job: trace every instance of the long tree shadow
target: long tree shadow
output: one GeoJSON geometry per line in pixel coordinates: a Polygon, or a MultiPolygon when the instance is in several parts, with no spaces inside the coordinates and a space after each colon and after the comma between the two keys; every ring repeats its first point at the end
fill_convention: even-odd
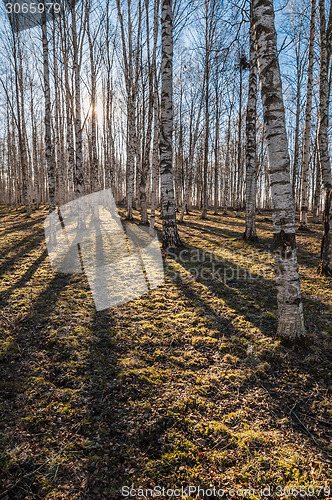
{"type": "Polygon", "coordinates": [[[8,269],[12,267],[23,257],[29,254],[33,249],[44,241],[44,235],[43,231],[39,231],[36,235],[33,236],[29,235],[21,240],[20,242],[12,246],[9,250],[11,254],[13,250],[20,249],[15,252],[12,256],[2,261],[0,268],[0,276],[2,276],[8,269]]]}
{"type": "MultiPolygon", "coordinates": [[[[50,456],[57,451],[59,438],[54,440],[50,439],[50,435],[54,429],[54,420],[56,416],[49,421],[45,420],[48,406],[51,402],[58,383],[52,373],[51,366],[56,356],[48,335],[50,323],[55,330],[65,321],[60,314],[55,318],[54,313],[60,293],[64,291],[71,277],[56,275],[31,305],[28,313],[23,316],[13,320],[11,326],[7,326],[6,331],[8,348],[1,352],[0,363],[1,374],[0,395],[0,408],[5,411],[2,416],[3,436],[1,443],[1,457],[2,469],[1,480],[6,482],[12,488],[9,493],[12,498],[22,499],[26,497],[26,482],[22,481],[25,474],[32,474],[34,470],[40,466],[40,457],[44,456],[45,450],[40,452],[36,459],[28,456],[26,460],[13,460],[13,450],[21,446],[23,434],[29,435],[28,446],[33,446],[34,440],[38,442],[42,427],[47,445],[46,458],[50,456]],[[44,401],[41,408],[39,400],[44,401]]],[[[46,257],[44,252],[19,281],[21,286],[32,276],[34,271],[46,257]]],[[[27,487],[32,495],[40,495],[40,487],[34,473],[27,487]]],[[[61,427],[57,433],[61,435],[61,427]]],[[[16,285],[11,291],[15,291],[16,285]]],[[[2,491],[7,490],[4,486],[2,491]]]]}
{"type": "MultiPolygon", "coordinates": [[[[274,282],[260,277],[249,284],[231,279],[226,285],[222,280],[209,277],[202,278],[201,270],[209,268],[209,260],[201,265],[195,263],[195,273],[192,265],[175,258],[177,269],[178,264],[195,278],[185,279],[178,274],[175,280],[172,272],[170,278],[189,300],[205,311],[207,316],[213,318],[213,330],[217,323],[221,338],[228,339],[228,352],[232,354],[237,353],[244,361],[244,366],[253,364],[246,348],[254,346],[258,353],[254,363],[267,361],[270,366],[260,380],[260,374],[250,381],[244,379],[244,386],[261,386],[267,393],[276,415],[289,414],[299,434],[311,438],[314,445],[328,458],[329,454],[325,448],[331,437],[331,430],[327,424],[328,417],[317,423],[317,416],[314,409],[318,399],[324,402],[327,387],[331,384],[332,364],[332,354],[331,347],[327,348],[324,331],[329,323],[327,317],[320,321],[310,321],[306,314],[306,323],[312,328],[308,333],[310,341],[308,348],[298,348],[294,351],[275,342],[266,345],[267,337],[274,337],[277,325],[276,316],[276,294],[274,282]],[[240,317],[245,319],[249,324],[258,328],[265,338],[265,340],[246,330],[245,326],[240,330],[233,321],[240,317]],[[232,318],[225,316],[223,310],[215,304],[213,297],[220,297],[235,314],[232,318]],[[319,360],[319,364],[314,366],[306,361],[311,357],[319,360]],[[315,392],[317,385],[317,378],[321,378],[322,386],[315,392]],[[195,282],[202,285],[201,289],[191,286],[195,282]],[[258,346],[267,345],[260,351],[258,346]],[[318,438],[323,436],[324,445],[318,438]],[[196,273],[198,266],[201,272],[196,273]]],[[[304,299],[304,309],[309,308],[326,313],[330,312],[327,306],[318,301],[304,299]]],[[[234,262],[224,261],[220,269],[235,269],[234,262]]],[[[200,249],[190,247],[196,256],[200,249]]]]}
{"type": "MultiPolygon", "coordinates": [[[[199,247],[187,245],[188,255],[183,259],[180,251],[176,259],[179,264],[193,275],[197,281],[207,287],[216,296],[224,300],[241,316],[261,330],[266,336],[272,336],[275,330],[277,306],[275,279],[268,279],[261,275],[251,274],[250,263],[246,269],[234,261],[219,257],[212,252],[208,252],[199,247]],[[194,256],[192,260],[190,254],[194,256]]],[[[314,340],[326,327],[326,319],[322,321],[318,318],[305,317],[310,326],[310,333],[314,340]]],[[[308,305],[327,316],[330,312],[329,306],[318,300],[304,298],[304,306],[308,305]]]]}
{"type": "MultiPolygon", "coordinates": [[[[194,222],[190,222],[180,226],[182,231],[186,236],[191,237],[193,236],[191,232],[185,229],[187,226],[204,234],[213,236],[210,238],[205,236],[203,239],[216,246],[221,246],[222,243],[218,237],[222,237],[242,240],[243,232],[240,232],[227,230],[213,226],[209,226],[206,224],[202,224],[194,222]]],[[[316,253],[305,248],[305,243],[301,241],[301,242],[297,244],[297,250],[299,263],[304,265],[309,268],[317,268],[319,261],[319,251],[316,253]]],[[[253,248],[259,251],[267,251],[271,252],[273,247],[273,241],[272,237],[265,237],[260,234],[258,241],[246,243],[248,248],[253,248]]]]}
{"type": "Polygon", "coordinates": [[[28,268],[22,275],[19,280],[5,290],[0,292],[0,307],[1,309],[5,308],[12,293],[16,290],[23,287],[30,281],[32,277],[35,273],[41,266],[47,257],[49,252],[45,249],[42,253],[28,268]]]}
{"type": "Polygon", "coordinates": [[[8,213],[8,209],[0,212],[0,219],[5,222],[5,227],[1,227],[6,230],[7,234],[11,232],[21,231],[25,231],[34,227],[41,222],[46,218],[47,214],[46,212],[41,215],[33,214],[33,218],[27,218],[25,213],[18,214],[16,210],[8,213]],[[17,222],[18,215],[22,217],[22,220],[19,222],[17,222]],[[11,222],[11,216],[14,222],[11,222]]]}

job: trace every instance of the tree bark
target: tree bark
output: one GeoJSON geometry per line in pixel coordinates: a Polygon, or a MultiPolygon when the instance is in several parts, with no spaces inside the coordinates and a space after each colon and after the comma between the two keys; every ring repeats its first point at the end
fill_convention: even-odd
{"type": "Polygon", "coordinates": [[[172,14],[172,0],[162,0],[161,28],[162,34],[162,51],[161,84],[161,108],[160,138],[159,142],[160,156],[161,196],[161,202],[163,226],[163,248],[177,247],[181,244],[177,229],[175,207],[173,175],[172,159],[173,159],[172,137],[173,131],[173,84],[172,80],[173,76],[172,66],[173,62],[173,37],[172,14]]]}
{"type": "Polygon", "coordinates": [[[320,99],[319,108],[319,121],[318,142],[319,160],[325,195],[324,218],[324,231],[321,248],[321,260],[318,271],[327,276],[332,276],[332,205],[331,201],[332,193],[332,181],[328,142],[328,117],[329,97],[328,74],[328,57],[325,12],[325,0],[319,0],[320,30],[320,63],[319,94],[320,99]]]}
{"type": "MultiPolygon", "coordinates": [[[[56,208],[55,177],[55,163],[53,146],[52,142],[51,121],[51,99],[50,88],[49,65],[49,58],[46,16],[45,10],[41,13],[42,25],[43,60],[44,80],[45,111],[44,121],[45,119],[45,152],[47,169],[49,194],[49,212],[52,213],[56,208]]],[[[50,233],[50,244],[56,244],[56,235],[55,230],[51,228],[50,233]]]]}
{"type": "Polygon", "coordinates": [[[219,77],[219,61],[217,56],[216,64],[215,83],[215,108],[216,106],[215,115],[215,134],[214,157],[214,215],[218,215],[219,199],[219,150],[220,128],[220,123],[219,125],[220,117],[220,93],[218,75],[219,77]]]}
{"type": "Polygon", "coordinates": [[[255,46],[254,31],[251,11],[250,42],[250,55],[249,78],[248,99],[246,121],[246,226],[244,236],[245,241],[257,241],[255,220],[256,202],[257,172],[256,145],[256,126],[257,90],[257,60],[255,46]]]}
{"type": "MultiPolygon", "coordinates": [[[[76,17],[75,2],[72,2],[71,14],[72,16],[72,31],[73,53],[73,71],[74,75],[75,97],[75,144],[76,148],[75,155],[75,169],[74,178],[75,198],[81,198],[84,194],[83,158],[83,137],[82,130],[81,107],[80,69],[79,50],[76,23],[76,17]]],[[[85,219],[84,212],[79,205],[78,222],[78,229],[85,229],[85,219]]]]}
{"type": "Polygon", "coordinates": [[[91,6],[90,1],[86,8],[89,9],[89,13],[87,17],[87,33],[89,45],[90,64],[91,78],[91,164],[90,168],[91,174],[91,184],[92,192],[97,192],[100,190],[99,173],[99,167],[97,147],[97,113],[96,108],[97,102],[97,98],[96,94],[97,90],[97,79],[95,63],[94,49],[94,45],[91,34],[90,29],[90,10],[91,6]]]}
{"type": "Polygon", "coordinates": [[[308,212],[309,194],[308,184],[309,164],[310,137],[312,105],[313,83],[314,50],[315,26],[315,18],[316,0],[311,0],[311,11],[310,26],[309,45],[308,62],[307,85],[306,105],[305,112],[305,124],[303,136],[302,179],[300,211],[300,228],[304,229],[308,229],[307,216],[308,212]]]}
{"type": "Polygon", "coordinates": [[[295,235],[295,213],[292,189],[290,178],[290,162],[287,139],[284,107],[277,46],[277,36],[274,21],[273,0],[252,0],[257,53],[258,60],[265,129],[268,151],[270,180],[273,208],[274,258],[275,262],[278,310],[278,326],[277,335],[287,343],[292,344],[304,342],[306,336],[298,270],[295,235]]]}
{"type": "Polygon", "coordinates": [[[22,182],[23,199],[27,216],[31,217],[31,206],[28,185],[28,174],[27,176],[28,167],[27,154],[25,136],[24,98],[23,72],[22,63],[22,55],[18,35],[13,32],[13,50],[15,73],[15,83],[17,111],[17,122],[18,136],[19,152],[22,182]],[[19,58],[19,68],[17,62],[17,58],[19,58]]]}

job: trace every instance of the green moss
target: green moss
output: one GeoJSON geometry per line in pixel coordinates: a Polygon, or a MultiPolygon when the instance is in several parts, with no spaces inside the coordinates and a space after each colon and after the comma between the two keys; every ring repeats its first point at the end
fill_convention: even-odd
{"type": "Polygon", "coordinates": [[[18,355],[19,349],[18,351],[18,346],[16,340],[11,335],[3,340],[0,339],[0,363],[7,362],[9,362],[18,355]]]}

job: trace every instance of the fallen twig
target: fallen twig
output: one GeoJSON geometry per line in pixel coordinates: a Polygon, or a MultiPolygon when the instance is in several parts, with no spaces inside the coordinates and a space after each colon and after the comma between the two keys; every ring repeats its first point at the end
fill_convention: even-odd
{"type": "MultiPolygon", "coordinates": [[[[323,452],[321,444],[317,441],[313,435],[307,427],[298,416],[293,409],[289,407],[285,403],[285,408],[286,408],[290,415],[294,416],[304,430],[313,441],[319,449],[320,448],[323,452]]],[[[321,457],[322,460],[327,463],[332,463],[332,460],[328,457],[321,457]]],[[[262,384],[260,384],[263,389],[269,394],[272,399],[273,397],[269,390],[262,384]]],[[[294,404],[293,408],[296,406],[294,404]]]]}
{"type": "Polygon", "coordinates": [[[9,324],[13,327],[15,326],[4,314],[0,312],[0,316],[9,324]]]}

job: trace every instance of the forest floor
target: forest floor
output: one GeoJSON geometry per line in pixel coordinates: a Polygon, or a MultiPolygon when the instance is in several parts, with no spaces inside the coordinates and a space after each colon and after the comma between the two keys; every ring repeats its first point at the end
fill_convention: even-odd
{"type": "MultiPolygon", "coordinates": [[[[165,256],[166,283],[138,299],[104,312],[96,312],[86,276],[57,274],[52,269],[47,255],[43,227],[47,211],[43,208],[27,219],[23,212],[0,208],[0,500],[65,499],[110,500],[124,498],[119,490],[125,486],[139,488],[194,486],[224,488],[226,498],[243,498],[244,494],[228,491],[250,487],[256,491],[246,498],[259,499],[261,487],[271,486],[270,498],[293,498],[276,487],[295,487],[309,498],[332,498],[328,491],[332,474],[332,362],[331,281],[317,274],[322,226],[310,224],[312,232],[296,234],[308,341],[308,347],[293,349],[282,346],[276,338],[276,293],[273,271],[271,214],[257,215],[259,243],[248,244],[240,240],[244,230],[244,213],[239,217],[209,214],[204,222],[195,211],[178,227],[186,252],[165,256]]],[[[193,494],[184,498],[204,498],[193,494]]]]}

